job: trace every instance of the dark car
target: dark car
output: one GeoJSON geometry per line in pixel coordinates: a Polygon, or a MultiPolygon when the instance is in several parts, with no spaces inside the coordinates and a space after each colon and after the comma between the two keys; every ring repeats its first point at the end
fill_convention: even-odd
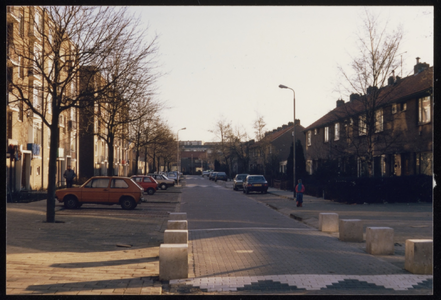
{"type": "Polygon", "coordinates": [[[243,192],[247,194],[252,191],[259,191],[262,193],[267,193],[268,187],[268,183],[263,175],[248,175],[243,183],[243,192]]]}
{"type": "Polygon", "coordinates": [[[237,174],[234,179],[233,182],[233,189],[236,191],[243,188],[243,182],[249,174],[237,174]]]}
{"type": "Polygon", "coordinates": [[[216,176],[217,172],[211,172],[209,175],[209,180],[214,180],[215,176],[216,176]]]}
{"type": "Polygon", "coordinates": [[[219,180],[227,181],[228,180],[227,175],[225,172],[217,172],[214,178],[214,181],[217,182],[219,180]]]}

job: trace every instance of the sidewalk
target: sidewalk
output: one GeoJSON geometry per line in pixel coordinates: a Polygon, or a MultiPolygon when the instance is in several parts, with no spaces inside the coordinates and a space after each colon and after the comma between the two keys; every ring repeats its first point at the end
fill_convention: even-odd
{"type": "Polygon", "coordinates": [[[362,219],[364,226],[364,230],[367,227],[390,227],[394,229],[394,239],[395,243],[404,244],[406,239],[418,238],[433,239],[433,212],[431,203],[399,203],[351,205],[326,200],[306,195],[304,197],[303,207],[296,207],[296,203],[293,199],[293,192],[289,191],[284,191],[273,188],[268,188],[268,194],[277,195],[278,199],[255,199],[267,204],[267,205],[283,214],[291,217],[313,227],[318,229],[318,223],[319,213],[324,212],[329,212],[338,213],[340,219],[362,219]]]}
{"type": "Polygon", "coordinates": [[[169,212],[178,210],[180,190],[171,188],[169,192],[161,191],[155,196],[148,196],[148,203],[142,203],[134,211],[124,211],[118,206],[89,205],[77,210],[66,210],[57,202],[55,223],[46,223],[46,200],[24,203],[7,203],[6,295],[162,295],[162,284],[159,280],[159,246],[163,241],[163,236],[169,212]]]}

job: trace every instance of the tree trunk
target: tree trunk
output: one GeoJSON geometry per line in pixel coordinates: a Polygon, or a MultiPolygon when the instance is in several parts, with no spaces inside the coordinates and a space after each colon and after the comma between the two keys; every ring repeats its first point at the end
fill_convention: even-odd
{"type": "Polygon", "coordinates": [[[114,174],[114,147],[113,149],[114,141],[114,136],[109,134],[107,142],[108,148],[108,163],[109,167],[107,171],[107,176],[113,176],[114,174]]]}
{"type": "Polygon", "coordinates": [[[47,202],[47,211],[46,220],[49,224],[55,222],[55,195],[56,187],[57,165],[57,161],[59,141],[58,118],[59,114],[54,112],[52,119],[51,127],[50,125],[51,133],[50,145],[49,156],[49,166],[48,179],[47,202]]]}

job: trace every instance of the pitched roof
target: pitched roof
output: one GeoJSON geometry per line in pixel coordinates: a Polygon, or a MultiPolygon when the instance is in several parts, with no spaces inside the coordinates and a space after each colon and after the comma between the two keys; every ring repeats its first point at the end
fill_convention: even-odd
{"type": "MultiPolygon", "coordinates": [[[[380,107],[389,104],[402,101],[425,93],[433,87],[433,67],[431,67],[417,74],[406,77],[407,78],[400,79],[393,85],[389,85],[379,90],[376,107],[380,107]]],[[[304,129],[306,131],[316,128],[322,127],[346,117],[354,116],[365,111],[365,106],[363,105],[363,101],[356,100],[346,103],[334,109],[304,129]]],[[[361,97],[365,99],[366,95],[361,97]]]]}

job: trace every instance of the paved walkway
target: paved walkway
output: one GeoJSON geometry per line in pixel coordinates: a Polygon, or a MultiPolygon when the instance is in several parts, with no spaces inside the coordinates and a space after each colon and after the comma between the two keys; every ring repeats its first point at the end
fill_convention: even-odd
{"type": "MultiPolygon", "coordinates": [[[[268,195],[256,194],[247,195],[252,199],[269,206],[278,212],[303,222],[284,228],[222,228],[189,230],[191,260],[194,270],[190,270],[188,279],[170,281],[170,285],[175,285],[174,291],[182,293],[199,289],[205,293],[239,293],[263,294],[280,293],[335,294],[349,292],[359,292],[369,294],[432,294],[432,275],[414,275],[404,269],[404,241],[409,238],[432,238],[432,205],[424,203],[409,204],[347,205],[308,196],[304,196],[304,204],[302,208],[297,208],[291,192],[270,189],[268,195]],[[387,226],[395,229],[395,255],[377,256],[366,254],[365,243],[346,243],[338,240],[338,233],[330,234],[318,231],[318,216],[319,212],[337,212],[341,218],[353,219],[358,218],[364,220],[364,226],[387,226]]],[[[217,184],[232,189],[230,182],[217,184]]]]}
{"type": "Polygon", "coordinates": [[[406,294],[422,291],[430,294],[432,286],[432,276],[410,274],[402,270],[404,254],[404,242],[406,238],[432,238],[432,208],[430,204],[345,205],[321,199],[305,196],[303,208],[296,208],[294,201],[288,199],[292,193],[271,189],[267,195],[250,195],[253,199],[271,207],[274,211],[301,221],[296,228],[266,228],[262,230],[250,229],[239,232],[233,228],[223,229],[213,232],[198,230],[190,231],[190,266],[194,270],[188,270],[191,278],[180,281],[170,281],[170,285],[158,280],[159,264],[159,249],[169,211],[179,211],[179,194],[170,193],[160,200],[140,205],[136,211],[126,212],[115,206],[100,208],[98,214],[94,209],[64,210],[57,205],[56,223],[45,223],[46,200],[28,203],[7,203],[6,295],[155,295],[164,294],[165,289],[176,283],[177,293],[186,293],[194,287],[205,293],[224,293],[253,294],[257,292],[301,294],[305,292],[320,292],[324,286],[330,294],[333,289],[341,292],[355,288],[366,289],[372,292],[377,289],[378,293],[399,292],[406,294]],[[396,239],[395,255],[375,258],[364,253],[363,243],[348,243],[351,248],[349,252],[333,235],[321,233],[314,228],[318,226],[318,212],[333,211],[345,218],[360,218],[366,221],[365,226],[389,226],[395,229],[396,239]],[[295,262],[298,268],[294,273],[290,262],[277,260],[275,255],[293,255],[288,250],[277,246],[279,240],[292,239],[293,244],[298,236],[303,236],[304,244],[296,250],[307,254],[308,260],[295,262]],[[270,246],[261,245],[261,251],[253,253],[251,247],[259,238],[272,239],[270,246]],[[241,241],[233,254],[226,246],[228,236],[235,236],[234,242],[241,241]],[[363,259],[370,273],[362,272],[354,262],[363,259]],[[247,270],[251,257],[257,258],[261,262],[252,270],[247,270]],[[216,253],[228,254],[230,260],[216,261],[216,253]],[[331,272],[326,274],[320,271],[319,264],[326,264],[331,272]],[[339,260],[342,252],[350,263],[341,266],[339,260]],[[286,267],[287,272],[276,275],[272,272],[276,267],[279,271],[286,267]],[[321,243],[325,255],[321,254],[317,243],[321,243]],[[198,263],[202,259],[212,264],[203,264],[198,263]],[[210,243],[201,245],[204,239],[210,243]],[[211,249],[203,248],[211,243],[211,249]]]}

